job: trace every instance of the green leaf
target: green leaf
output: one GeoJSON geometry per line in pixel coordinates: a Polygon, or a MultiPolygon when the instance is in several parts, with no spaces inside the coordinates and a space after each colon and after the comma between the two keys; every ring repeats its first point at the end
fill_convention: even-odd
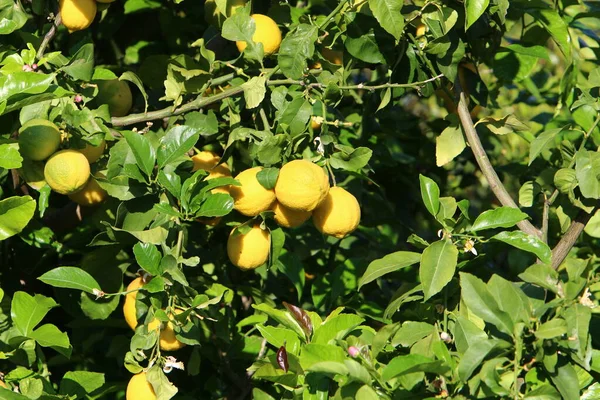
{"type": "Polygon", "coordinates": [[[577,303],[563,311],[563,316],[567,325],[568,346],[572,349],[580,360],[585,360],[582,365],[589,364],[589,360],[586,360],[586,355],[588,354],[589,332],[592,313],[590,308],[581,304],[577,303]]]}
{"type": "MultiPolygon", "coordinates": [[[[278,258],[277,266],[279,271],[281,271],[292,283],[296,289],[298,297],[298,301],[300,302],[304,289],[306,277],[303,264],[298,255],[292,252],[283,251],[278,258]]],[[[273,241],[273,232],[271,235],[273,241]]]]}
{"type": "Polygon", "coordinates": [[[81,268],[73,267],[59,267],[47,272],[38,278],[41,281],[55,287],[66,288],[84,291],[91,294],[95,294],[93,289],[100,290],[100,286],[93,277],[81,268]]]}
{"type": "Polygon", "coordinates": [[[561,193],[566,194],[570,191],[575,189],[578,184],[576,171],[570,168],[562,168],[557,171],[554,176],[554,184],[561,193]]]}
{"type": "Polygon", "coordinates": [[[532,312],[530,303],[528,298],[519,287],[518,284],[509,281],[498,275],[493,275],[490,279],[487,286],[489,291],[492,293],[500,309],[508,314],[514,323],[522,322],[529,326],[529,324],[532,312]]]}
{"type": "Polygon", "coordinates": [[[318,30],[316,26],[307,24],[299,24],[295,30],[287,34],[281,43],[278,55],[278,60],[279,66],[284,75],[291,79],[301,79],[307,67],[307,59],[312,58],[314,54],[314,44],[317,40],[318,34],[318,30]]]}
{"type": "Polygon", "coordinates": [[[22,28],[28,20],[28,16],[19,3],[11,0],[0,2],[0,35],[7,35],[22,28]]]}
{"type": "Polygon", "coordinates": [[[218,133],[218,122],[217,118],[215,114],[211,109],[206,114],[198,112],[190,112],[185,115],[185,125],[190,127],[196,129],[200,136],[210,136],[218,133]]]}
{"type": "Polygon", "coordinates": [[[521,231],[510,231],[512,232],[503,231],[492,237],[491,239],[500,241],[522,250],[535,254],[544,264],[551,264],[551,249],[543,242],[537,238],[521,231]]]}
{"type": "Polygon", "coordinates": [[[590,199],[596,199],[600,198],[600,154],[596,152],[592,152],[584,149],[578,151],[575,157],[576,163],[575,171],[580,189],[583,196],[590,199]]]}
{"type": "Polygon", "coordinates": [[[258,181],[265,189],[269,190],[274,189],[279,175],[279,168],[264,168],[257,173],[256,177],[258,181]]]}
{"type": "Polygon", "coordinates": [[[51,298],[38,294],[32,296],[24,292],[18,291],[13,296],[11,304],[11,317],[14,324],[23,336],[29,336],[37,324],[39,324],[46,315],[52,308],[57,306],[57,303],[51,298]]]}
{"type": "MultiPolygon", "coordinates": [[[[4,102],[8,102],[14,97],[18,96],[19,98],[26,97],[26,95],[31,95],[44,93],[50,86],[56,77],[56,74],[46,74],[27,72],[15,72],[7,75],[0,75],[0,105],[4,102]]],[[[10,104],[8,104],[5,112],[11,111],[10,104]]]]}
{"type": "Polygon", "coordinates": [[[556,271],[549,266],[544,264],[534,264],[526,269],[523,273],[519,274],[519,278],[526,282],[532,283],[556,293],[558,292],[558,275],[556,271]]]}
{"type": "Polygon", "coordinates": [[[425,206],[432,216],[433,215],[435,217],[439,211],[440,205],[439,199],[440,191],[438,185],[432,179],[422,175],[419,175],[420,183],[420,187],[422,199],[425,206]]]}
{"type": "Polygon", "coordinates": [[[549,8],[532,8],[527,11],[535,18],[535,21],[542,25],[555,41],[566,58],[569,62],[571,58],[571,46],[572,46],[567,24],[561,15],[556,10],[549,8]]]}
{"type": "Polygon", "coordinates": [[[463,354],[478,341],[487,340],[488,338],[485,332],[476,325],[472,321],[461,316],[457,316],[454,331],[454,338],[457,351],[461,354],[463,354]]]}
{"type": "Polygon", "coordinates": [[[535,332],[535,336],[539,339],[550,339],[561,336],[567,333],[567,328],[566,321],[561,318],[555,318],[551,320],[540,325],[535,332]]]}
{"type": "Polygon", "coordinates": [[[148,139],[143,135],[139,133],[131,131],[121,131],[131,149],[139,168],[149,177],[151,177],[153,172],[156,156],[154,149],[148,139]]]}
{"type": "Polygon", "coordinates": [[[579,382],[576,370],[575,370],[574,366],[568,363],[558,366],[556,373],[550,375],[551,380],[558,389],[564,400],[579,400],[580,398],[579,382]]]}
{"type": "Polygon", "coordinates": [[[486,357],[500,342],[499,340],[481,340],[472,344],[466,351],[461,358],[458,367],[458,374],[461,380],[465,382],[469,379],[475,370],[483,361],[486,357]]]}
{"type": "MultiPolygon", "coordinates": [[[[372,150],[366,147],[360,147],[349,151],[345,148],[341,151],[333,153],[329,159],[331,167],[335,169],[352,170],[358,170],[366,166],[372,156],[373,152],[372,150]]],[[[339,149],[342,147],[338,145],[335,147],[339,149]]]]}
{"type": "Polygon", "coordinates": [[[177,394],[178,388],[171,383],[168,379],[159,365],[153,365],[148,371],[146,376],[148,381],[152,386],[156,395],[157,400],[169,400],[177,394]]]}
{"type": "Polygon", "coordinates": [[[253,304],[252,307],[257,310],[263,312],[276,321],[284,326],[289,328],[295,332],[299,337],[304,338],[305,336],[304,331],[296,320],[291,316],[289,312],[276,309],[265,303],[260,304],[253,304]]]}
{"type": "Polygon", "coordinates": [[[128,81],[134,84],[140,91],[144,100],[145,104],[144,112],[147,112],[148,106],[148,96],[146,92],[142,81],[141,80],[134,72],[130,71],[125,71],[119,78],[119,80],[123,80],[128,81]]]}
{"type": "Polygon", "coordinates": [[[157,152],[158,167],[161,168],[180,157],[184,155],[193,148],[199,138],[199,131],[193,127],[183,125],[179,126],[175,126],[167,131],[167,132],[160,142],[157,152]]]}
{"type": "Polygon", "coordinates": [[[139,242],[134,245],[133,250],[136,261],[139,266],[146,271],[152,275],[159,275],[163,272],[160,269],[160,263],[162,256],[160,252],[155,245],[148,243],[139,243],[139,242]]]}
{"type": "Polygon", "coordinates": [[[300,364],[303,369],[308,369],[313,365],[324,361],[343,362],[346,358],[346,354],[342,348],[338,346],[310,343],[303,346],[299,360],[300,364]]]}
{"type": "Polygon", "coordinates": [[[441,134],[436,139],[436,165],[439,167],[448,163],[461,154],[466,146],[461,128],[457,125],[451,125],[443,130],[441,134]]]}
{"type": "Polygon", "coordinates": [[[485,321],[494,325],[499,329],[506,333],[513,334],[513,323],[509,315],[500,309],[496,301],[489,291],[485,283],[478,278],[470,274],[460,272],[460,284],[462,291],[461,298],[470,310],[476,315],[485,321]]]}
{"type": "Polygon", "coordinates": [[[93,75],[94,67],[94,47],[93,43],[87,43],[80,47],[73,57],[71,62],[66,66],[60,69],[75,80],[90,81],[93,75]]]}
{"type": "Polygon", "coordinates": [[[23,159],[19,152],[19,145],[16,143],[4,143],[0,145],[0,168],[9,169],[14,169],[21,168],[23,159]]]}
{"type": "Polygon", "coordinates": [[[423,287],[424,297],[425,301],[442,290],[451,280],[454,275],[457,263],[458,255],[458,250],[454,244],[449,240],[444,239],[433,243],[424,250],[420,262],[419,276],[423,287]]]}
{"type": "Polygon", "coordinates": [[[407,355],[399,356],[391,360],[388,365],[384,367],[381,376],[384,381],[389,381],[389,380],[399,376],[417,372],[428,372],[438,374],[443,374],[449,370],[449,368],[443,364],[442,360],[434,360],[419,354],[411,354],[407,355]]]}
{"type": "Polygon", "coordinates": [[[517,208],[503,206],[492,210],[487,210],[479,215],[471,227],[471,231],[475,232],[482,230],[500,228],[508,228],[514,226],[519,222],[528,218],[528,215],[522,212],[517,208]]]}
{"type": "Polygon", "coordinates": [[[248,44],[244,50],[244,54],[247,58],[259,61],[262,61],[264,55],[264,51],[262,43],[255,43],[252,38],[256,30],[256,23],[246,12],[236,12],[235,14],[225,20],[221,33],[222,37],[231,41],[244,41],[248,44]]]}
{"type": "Polygon", "coordinates": [[[266,78],[266,76],[254,77],[240,86],[244,89],[244,97],[246,104],[246,108],[250,109],[258,107],[264,99],[266,92],[266,78]]]}
{"type": "Polygon", "coordinates": [[[285,328],[281,328],[270,326],[256,325],[256,327],[266,341],[277,349],[283,346],[285,346],[287,352],[296,355],[298,355],[301,349],[299,337],[292,330],[285,328]]]}
{"type": "Polygon", "coordinates": [[[401,11],[403,4],[403,0],[369,0],[368,3],[373,14],[383,29],[384,29],[393,36],[397,40],[399,40],[403,32],[405,23],[401,11]]]}
{"type": "Polygon", "coordinates": [[[320,326],[314,328],[314,333],[312,343],[319,344],[328,344],[331,340],[338,339],[342,339],[350,332],[364,321],[364,319],[357,315],[347,314],[341,314],[329,319],[328,319],[320,326]]]}
{"type": "Polygon", "coordinates": [[[380,397],[376,391],[372,388],[369,385],[365,384],[356,391],[355,398],[357,400],[378,400],[381,398],[380,397]]]}
{"type": "Polygon", "coordinates": [[[59,394],[69,396],[75,396],[78,398],[84,398],[86,394],[89,394],[101,388],[105,383],[104,374],[95,372],[85,371],[68,371],[63,377],[60,384],[59,394]]]}
{"type": "Polygon", "coordinates": [[[205,201],[201,205],[199,209],[196,213],[196,217],[221,217],[226,215],[230,213],[233,208],[234,202],[232,197],[229,194],[219,193],[209,195],[205,201]]]}
{"type": "MultiPolygon", "coordinates": [[[[561,400],[561,396],[554,387],[549,384],[544,384],[539,386],[538,386],[533,390],[529,392],[525,395],[524,399],[529,400],[561,400]]],[[[585,400],[592,400],[591,398],[585,400]]]]}
{"type": "Polygon", "coordinates": [[[36,208],[36,202],[29,196],[15,196],[0,200],[0,241],[4,240],[21,232],[27,225],[33,216],[36,208]]]}
{"type": "Polygon", "coordinates": [[[487,8],[489,4],[489,0],[465,0],[464,4],[465,8],[466,17],[465,24],[465,30],[468,30],[474,22],[476,22],[483,14],[487,8]]]}
{"type": "Polygon", "coordinates": [[[421,254],[419,253],[404,251],[399,251],[387,255],[370,263],[367,269],[358,282],[358,289],[384,275],[415,264],[421,260],[421,254]]]}
{"type": "Polygon", "coordinates": [[[402,324],[392,339],[391,344],[395,347],[399,345],[406,347],[410,347],[420,340],[432,334],[437,334],[437,328],[429,323],[416,321],[407,321],[402,324]]]}
{"type": "Polygon", "coordinates": [[[67,334],[59,330],[55,325],[49,324],[44,324],[37,329],[32,332],[29,336],[37,342],[40,346],[45,347],[57,347],[65,349],[70,349],[70,342],[67,334]]]}
{"type": "Polygon", "coordinates": [[[529,161],[528,165],[531,165],[540,153],[551,146],[555,140],[556,136],[563,131],[562,127],[545,131],[540,134],[532,141],[530,145],[529,156],[529,161]]]}

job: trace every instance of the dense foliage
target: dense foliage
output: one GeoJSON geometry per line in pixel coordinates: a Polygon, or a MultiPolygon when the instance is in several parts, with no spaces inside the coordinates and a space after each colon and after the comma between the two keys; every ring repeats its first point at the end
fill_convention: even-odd
{"type": "MultiPolygon", "coordinates": [[[[600,8],[593,2],[573,0],[363,0],[258,1],[120,0],[109,2],[74,0],[55,0],[0,0],[0,370],[7,389],[0,388],[1,399],[124,399],[130,377],[143,371],[158,399],[386,399],[433,398],[600,399],[599,238],[600,160],[599,91],[600,8]],[[335,236],[309,221],[296,228],[280,227],[269,209],[252,216],[237,207],[238,173],[259,166],[257,193],[275,188],[282,167],[297,158],[310,161],[328,172],[331,186],[342,187],[360,203],[360,224],[354,232],[335,236]],[[247,271],[233,266],[227,240],[234,235],[268,232],[267,262],[247,271]],[[228,172],[218,177],[194,165],[193,155],[216,152],[228,172]],[[257,43],[255,14],[269,15],[283,33],[278,50],[274,27],[257,43]],[[44,124],[52,122],[41,135],[27,139],[28,126],[44,124]],[[83,160],[81,150],[100,149],[97,160],[83,160]],[[95,184],[92,197],[77,196],[84,184],[95,184]],[[62,171],[69,162],[86,167],[62,171]],[[114,93],[132,92],[114,102],[114,93]]],[[[352,231],[358,212],[340,219],[352,231]]]]}

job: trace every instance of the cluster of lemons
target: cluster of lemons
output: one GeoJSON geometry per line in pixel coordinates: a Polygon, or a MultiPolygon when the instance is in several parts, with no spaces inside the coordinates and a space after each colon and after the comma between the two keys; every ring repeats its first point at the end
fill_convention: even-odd
{"type": "Polygon", "coordinates": [[[66,195],[80,205],[91,206],[98,204],[106,198],[106,193],[90,175],[91,171],[90,165],[96,162],[102,155],[106,145],[104,141],[98,146],[92,146],[88,144],[82,149],[69,149],[59,150],[65,136],[53,122],[43,119],[31,119],[20,127],[18,139],[20,152],[24,160],[23,165],[19,170],[21,177],[33,188],[39,190],[47,183],[54,192],[66,195]]]}
{"type": "MultiPolygon", "coordinates": [[[[92,178],[90,165],[96,163],[102,156],[106,149],[106,143],[103,139],[97,147],[87,144],[82,148],[68,148],[61,150],[60,147],[68,147],[67,141],[68,135],[60,130],[56,124],[45,119],[36,118],[28,121],[21,126],[18,137],[19,149],[24,161],[19,173],[27,184],[37,190],[48,184],[52,190],[60,194],[68,195],[71,200],[83,206],[94,206],[106,200],[107,194],[100,186],[95,178],[104,178],[104,174],[98,173],[92,178]]],[[[97,83],[99,91],[94,100],[98,105],[103,104],[108,105],[111,116],[122,116],[128,113],[132,105],[132,93],[126,82],[115,79],[101,81],[97,83]]]]}
{"type": "MultiPolygon", "coordinates": [[[[280,170],[274,189],[267,189],[258,181],[257,176],[263,167],[252,167],[241,172],[234,178],[239,181],[240,186],[232,186],[215,189],[230,194],[234,200],[234,209],[245,216],[254,217],[265,211],[272,211],[274,220],[283,228],[296,228],[312,217],[315,227],[324,234],[340,238],[344,237],[356,229],[360,221],[361,212],[357,199],[350,193],[340,187],[330,187],[328,176],[324,169],[307,160],[295,160],[285,164],[280,170]]],[[[255,269],[268,260],[271,245],[269,231],[261,229],[260,224],[255,224],[243,235],[236,227],[232,230],[228,239],[227,250],[230,261],[239,268],[245,270],[255,269]]],[[[220,158],[216,153],[203,151],[193,157],[194,170],[203,169],[209,172],[207,179],[232,176],[227,164],[219,164],[220,158]]]]}
{"type": "Polygon", "coordinates": [[[95,17],[97,10],[97,2],[102,3],[111,3],[116,0],[59,0],[59,11],[63,24],[70,33],[88,28],[92,23],[95,17]]]}

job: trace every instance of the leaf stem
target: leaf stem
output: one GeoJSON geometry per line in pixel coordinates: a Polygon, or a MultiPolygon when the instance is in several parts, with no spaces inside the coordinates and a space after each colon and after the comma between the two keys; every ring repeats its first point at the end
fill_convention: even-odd
{"type": "Polygon", "coordinates": [[[348,1],[349,0],[342,0],[332,12],[326,17],[324,21],[319,24],[318,27],[319,30],[323,30],[329,23],[339,12],[348,1]]]}

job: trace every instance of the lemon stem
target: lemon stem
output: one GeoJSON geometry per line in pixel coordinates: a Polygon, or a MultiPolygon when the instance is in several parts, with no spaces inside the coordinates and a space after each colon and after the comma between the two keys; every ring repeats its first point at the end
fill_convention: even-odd
{"type": "Polygon", "coordinates": [[[336,180],[334,175],[333,170],[330,165],[329,160],[326,160],[326,166],[332,181],[334,187],[337,186],[336,180]]]}

